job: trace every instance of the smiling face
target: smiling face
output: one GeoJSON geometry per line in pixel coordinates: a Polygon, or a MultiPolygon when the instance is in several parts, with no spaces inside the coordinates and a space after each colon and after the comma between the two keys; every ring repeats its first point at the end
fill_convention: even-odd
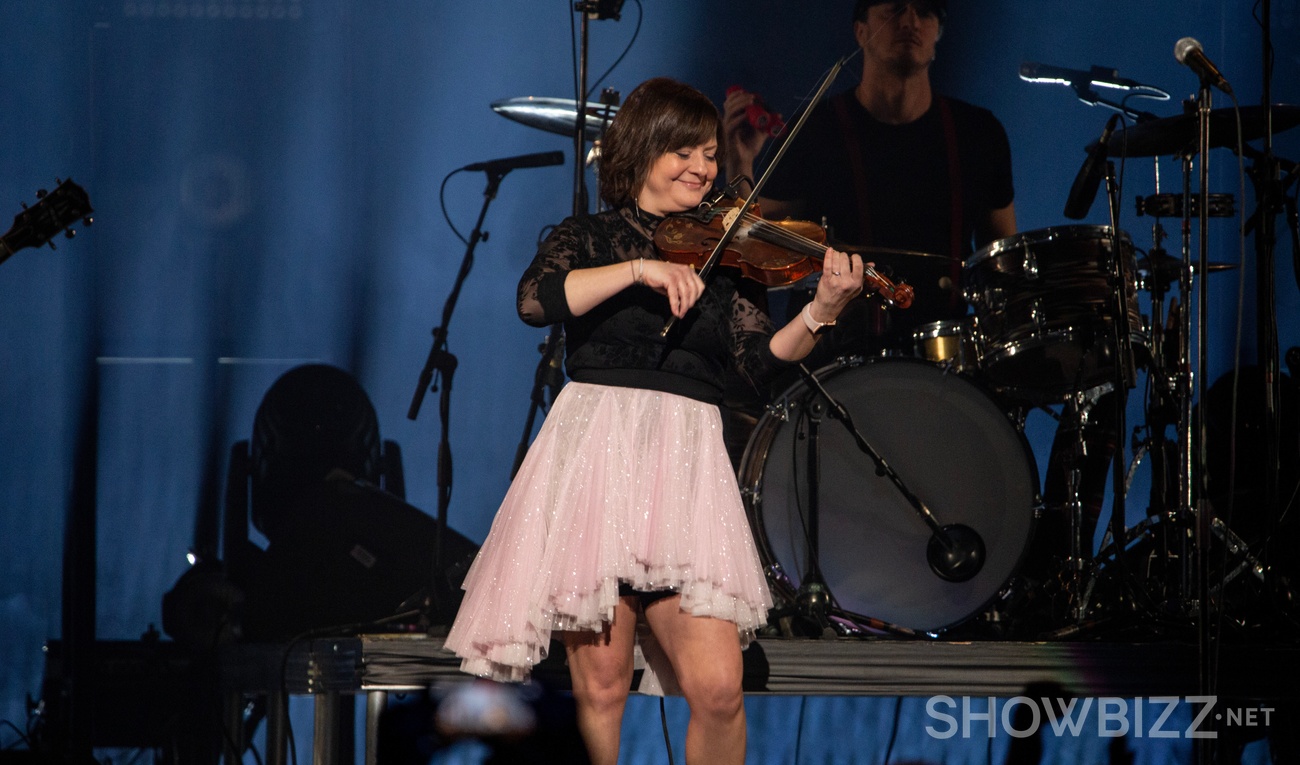
{"type": "Polygon", "coordinates": [[[893,2],[879,3],[869,7],[863,17],[854,24],[855,35],[858,43],[869,61],[901,76],[908,76],[926,70],[935,57],[936,44],[941,34],[941,22],[938,14],[927,3],[911,2],[893,2]]]}
{"type": "Polygon", "coordinates": [[[724,139],[717,109],[707,96],[691,86],[666,78],[654,78],[637,86],[629,95],[613,120],[604,141],[599,172],[602,199],[611,207],[622,207],[638,203],[643,210],[656,214],[684,211],[698,205],[717,174],[716,156],[724,139]]]}
{"type": "Polygon", "coordinates": [[[704,144],[665,152],[652,162],[637,197],[637,204],[647,212],[660,216],[692,209],[700,204],[717,174],[717,141],[710,141],[704,144]]]}

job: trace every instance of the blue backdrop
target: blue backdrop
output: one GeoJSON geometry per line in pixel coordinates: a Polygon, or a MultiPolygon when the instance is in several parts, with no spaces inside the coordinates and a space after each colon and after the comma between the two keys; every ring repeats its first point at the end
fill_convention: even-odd
{"type": "MultiPolygon", "coordinates": [[[[335,364],[355,374],[376,405],[382,436],[403,446],[409,501],[432,514],[437,506],[435,459],[440,431],[433,397],[415,422],[404,415],[465,248],[443,219],[439,189],[448,173],[472,161],[558,149],[573,163],[571,141],[494,115],[490,102],[516,96],[574,97],[573,11],[570,0],[467,4],[418,0],[11,0],[0,5],[0,27],[10,32],[0,60],[0,214],[69,176],[88,189],[96,211],[95,225],[58,249],[22,250],[0,268],[0,718],[23,727],[26,697],[40,691],[43,641],[60,636],[63,535],[78,491],[92,490],[97,512],[98,635],[132,640],[160,621],[160,599],[184,570],[199,520],[216,513],[231,443],[249,436],[257,402],[280,373],[307,360],[335,364]]],[[[1163,0],[1148,3],[982,0],[954,4],[934,73],[942,90],[998,113],[1011,136],[1020,230],[1063,224],[1061,209],[1086,147],[1110,113],[1078,102],[1067,88],[1018,80],[1022,60],[1083,69],[1097,63],[1175,94],[1173,102],[1140,104],[1161,116],[1177,114],[1197,80],[1172,57],[1174,41],[1194,35],[1233,83],[1242,105],[1260,102],[1262,54],[1258,4],[1163,0]]],[[[514,318],[514,287],[543,229],[571,212],[572,166],[512,172],[502,184],[450,328],[449,350],[459,358],[449,434],[457,461],[448,523],[475,542],[483,539],[506,485],[525,419],[542,333],[514,318]]],[[[692,82],[721,103],[726,86],[742,83],[790,117],[832,61],[851,50],[850,2],[642,2],[625,4],[621,21],[592,22],[590,54],[592,80],[612,64],[641,25],[631,50],[602,84],[624,93],[649,76],[668,75],[692,82]]],[[[798,730],[808,762],[878,762],[894,719],[893,700],[757,699],[751,702],[751,762],[789,762],[798,730]]],[[[1255,361],[1253,248],[1241,269],[1210,279],[1208,381],[1230,369],[1238,310],[1244,322],[1242,360],[1255,361]]],[[[1274,2],[1274,102],[1300,104],[1300,5],[1274,2]]],[[[1150,246],[1150,219],[1134,217],[1132,199],[1179,184],[1179,165],[1168,157],[1127,162],[1122,225],[1142,248],[1150,246]]],[[[936,742],[920,734],[919,712],[905,703],[894,758],[984,763],[985,742],[936,742]]],[[[1276,265],[1280,346],[1300,345],[1300,293],[1284,237],[1276,265]]],[[[445,181],[446,212],[462,234],[470,231],[483,200],[484,176],[460,172],[445,181]]],[[[638,701],[631,707],[625,762],[652,762],[661,752],[656,711],[638,701]]],[[[1239,262],[1235,221],[1214,220],[1208,245],[1211,260],[1239,262]]],[[[1212,191],[1237,194],[1239,183],[1234,155],[1219,148],[1210,154],[1212,191]]],[[[1061,742],[1051,761],[1079,761],[1079,747],[1100,757],[1104,740],[1061,742]]],[[[1051,434],[1049,420],[1031,417],[1028,433],[1042,468],[1051,434]]],[[[1140,762],[1176,761],[1186,750],[1136,741],[1140,762]]],[[[1300,130],[1278,136],[1278,155],[1300,158],[1300,130]]],[[[1106,222],[1100,200],[1086,223],[1106,222]]],[[[856,61],[835,87],[853,84],[856,61]]],[[[1143,491],[1129,513],[1141,518],[1143,491]]]]}

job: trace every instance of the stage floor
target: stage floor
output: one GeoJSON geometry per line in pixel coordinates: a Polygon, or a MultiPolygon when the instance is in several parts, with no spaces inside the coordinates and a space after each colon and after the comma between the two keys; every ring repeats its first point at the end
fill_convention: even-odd
{"type": "MultiPolygon", "coordinates": [[[[1203,662],[1195,644],[1179,642],[1042,642],[913,640],[893,638],[764,638],[755,641],[745,652],[745,691],[750,694],[924,696],[1017,696],[1029,689],[1048,688],[1072,695],[1125,697],[1197,695],[1204,686],[1200,681],[1203,662]]],[[[458,660],[443,648],[441,637],[380,634],[299,642],[295,645],[241,644],[223,649],[223,685],[247,692],[272,689],[283,680],[289,693],[352,692],[424,688],[436,683],[467,678],[458,670],[458,660]]],[[[1221,645],[1214,666],[1216,696],[1260,699],[1297,698],[1300,693],[1293,678],[1300,677],[1300,645],[1221,645]]],[[[559,687],[567,685],[567,673],[558,649],[534,672],[537,679],[559,687]]]]}

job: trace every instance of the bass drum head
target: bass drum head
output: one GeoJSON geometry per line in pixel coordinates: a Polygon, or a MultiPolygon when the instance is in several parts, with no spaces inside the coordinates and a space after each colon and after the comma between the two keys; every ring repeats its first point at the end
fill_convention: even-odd
{"type": "Polygon", "coordinates": [[[866,617],[908,631],[939,633],[981,612],[1011,578],[1029,544],[1038,500],[1038,475],[1028,443],[994,401],[975,383],[921,360],[901,358],[844,359],[815,373],[829,394],[846,408],[859,433],[942,525],[963,524],[977,532],[985,547],[985,564],[972,578],[958,583],[941,579],[929,566],[926,552],[933,533],[891,479],[877,474],[875,461],[861,450],[848,429],[825,413],[820,395],[812,396],[803,381],[787,390],[759,421],[741,462],[740,476],[755,537],[776,596],[793,599],[809,568],[808,521],[809,427],[816,415],[820,458],[819,567],[831,598],[832,613],[852,621],[866,617]]]}

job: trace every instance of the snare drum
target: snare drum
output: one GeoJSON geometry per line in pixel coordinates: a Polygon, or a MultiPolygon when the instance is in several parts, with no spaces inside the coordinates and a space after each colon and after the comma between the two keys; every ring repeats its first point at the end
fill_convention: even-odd
{"type": "MultiPolygon", "coordinates": [[[[992,386],[1030,400],[1059,400],[1067,394],[1114,380],[1116,355],[1112,338],[1118,311],[1111,283],[1113,257],[1110,227],[1092,225],[1045,228],[998,240],[974,254],[965,264],[966,297],[974,308],[977,342],[982,352],[981,366],[992,386]]],[[[1121,231],[1118,241],[1124,277],[1123,301],[1136,363],[1141,364],[1149,354],[1142,317],[1138,309],[1134,250],[1129,236],[1121,231]]],[[[1126,374],[1132,376],[1126,360],[1120,360],[1126,374]]]]}
{"type": "Polygon", "coordinates": [[[916,358],[845,358],[815,373],[824,389],[850,412],[855,428],[942,525],[963,524],[978,534],[985,547],[985,563],[970,580],[955,582],[939,577],[928,564],[932,530],[891,480],[877,474],[875,462],[861,450],[847,428],[821,411],[821,398],[801,382],[786,390],[759,421],[741,462],[739,477],[755,539],[774,595],[795,603],[801,580],[809,572],[808,460],[810,418],[820,411],[819,444],[817,569],[829,592],[834,616],[868,627],[885,624],[903,633],[944,631],[982,612],[1010,580],[1029,544],[1038,501],[1038,473],[1027,441],[994,401],[974,382],[916,358]]]}
{"type": "Polygon", "coordinates": [[[920,325],[912,333],[914,352],[916,356],[961,374],[972,374],[978,369],[978,355],[969,323],[965,321],[945,320],[920,325]]]}

